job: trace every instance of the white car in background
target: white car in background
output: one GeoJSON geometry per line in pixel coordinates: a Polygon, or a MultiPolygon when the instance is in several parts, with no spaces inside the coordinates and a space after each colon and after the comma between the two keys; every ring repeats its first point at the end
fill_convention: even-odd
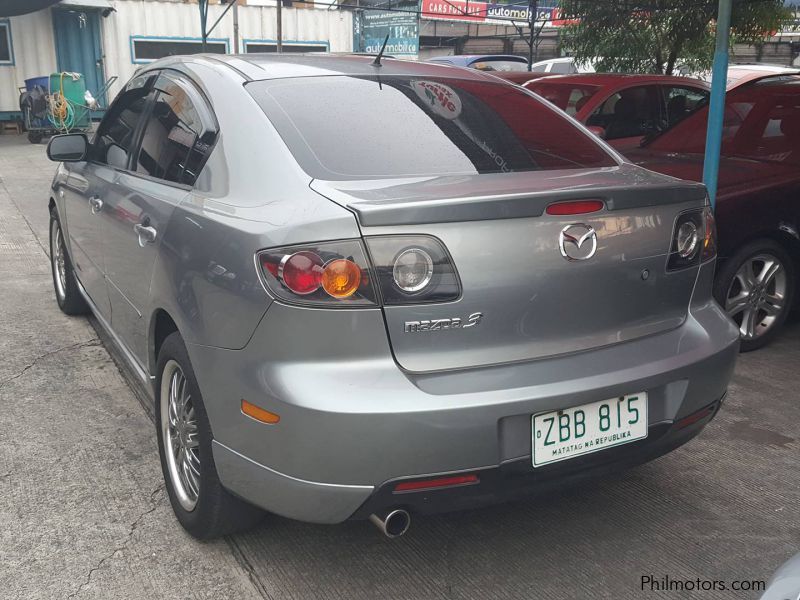
{"type": "Polygon", "coordinates": [[[593,63],[589,62],[583,63],[577,63],[574,57],[561,57],[540,61],[532,64],[531,71],[540,73],[561,74],[588,73],[594,73],[595,69],[593,63]]]}

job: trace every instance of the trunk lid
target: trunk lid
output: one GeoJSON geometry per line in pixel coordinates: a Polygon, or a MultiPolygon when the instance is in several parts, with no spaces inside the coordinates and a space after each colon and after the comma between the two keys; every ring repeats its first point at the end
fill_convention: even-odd
{"type": "Polygon", "coordinates": [[[364,235],[423,234],[438,237],[449,251],[462,284],[461,298],[449,303],[384,307],[384,312],[391,345],[399,365],[410,371],[434,371],[544,358],[624,342],[680,326],[684,322],[696,279],[697,267],[667,273],[666,266],[676,217],[685,210],[704,206],[706,188],[627,165],[602,169],[364,181],[312,182],[313,189],[356,213],[364,235]],[[545,208],[556,201],[601,199],[607,208],[591,214],[563,216],[546,215],[545,208]],[[572,257],[582,258],[591,246],[591,234],[582,248],[560,241],[561,231],[570,226],[568,233],[580,238],[591,226],[596,234],[596,253],[587,260],[566,260],[561,245],[572,257]],[[478,324],[468,328],[414,328],[409,323],[459,318],[465,324],[474,313],[482,313],[478,324]]]}

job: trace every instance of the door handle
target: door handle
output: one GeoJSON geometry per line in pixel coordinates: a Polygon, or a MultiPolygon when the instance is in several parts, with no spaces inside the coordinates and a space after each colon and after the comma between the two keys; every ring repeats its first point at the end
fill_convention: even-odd
{"type": "Polygon", "coordinates": [[[138,237],[139,246],[144,247],[146,244],[155,242],[157,235],[157,231],[154,227],[145,225],[138,223],[133,227],[138,237]]]}
{"type": "Polygon", "coordinates": [[[94,196],[89,198],[90,208],[91,212],[96,215],[102,210],[104,203],[99,197],[94,196]]]}

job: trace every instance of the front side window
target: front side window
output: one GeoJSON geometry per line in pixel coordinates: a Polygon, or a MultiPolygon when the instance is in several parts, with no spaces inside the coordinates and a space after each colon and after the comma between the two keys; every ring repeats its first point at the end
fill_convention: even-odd
{"type": "Polygon", "coordinates": [[[13,49],[12,45],[10,21],[2,19],[0,19],[0,65],[13,65],[14,63],[13,49]]]}
{"type": "Polygon", "coordinates": [[[666,121],[668,126],[672,126],[681,121],[709,100],[709,92],[706,90],[685,87],[665,86],[661,90],[663,90],[666,113],[666,121]]]}
{"type": "Polygon", "coordinates": [[[586,125],[602,127],[605,132],[605,139],[610,140],[643,136],[655,131],[660,119],[660,107],[659,100],[655,86],[642,86],[623,90],[613,94],[589,117],[586,125]]]}
{"type": "Polygon", "coordinates": [[[565,116],[515,86],[483,80],[398,76],[323,76],[253,82],[247,88],[275,126],[301,167],[313,177],[330,180],[495,173],[616,166],[617,162],[593,137],[581,131],[565,116]]]}
{"type": "Polygon", "coordinates": [[[98,128],[91,151],[91,159],[96,162],[123,169],[127,167],[129,157],[135,141],[134,135],[145,110],[148,92],[146,88],[134,88],[123,92],[106,115],[98,128]]]}
{"type": "Polygon", "coordinates": [[[207,157],[213,142],[213,132],[207,131],[196,104],[193,100],[187,84],[181,84],[163,75],[156,83],[157,96],[143,133],[135,171],[174,183],[193,185],[207,157]]]}

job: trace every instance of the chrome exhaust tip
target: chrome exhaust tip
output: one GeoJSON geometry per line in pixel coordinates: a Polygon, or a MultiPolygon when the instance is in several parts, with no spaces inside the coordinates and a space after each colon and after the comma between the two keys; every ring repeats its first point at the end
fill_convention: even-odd
{"type": "Polygon", "coordinates": [[[370,515],[369,519],[379,530],[383,532],[385,536],[392,539],[397,538],[405,534],[409,529],[411,522],[411,516],[406,510],[400,509],[396,509],[390,511],[383,516],[375,514],[370,515]]]}

